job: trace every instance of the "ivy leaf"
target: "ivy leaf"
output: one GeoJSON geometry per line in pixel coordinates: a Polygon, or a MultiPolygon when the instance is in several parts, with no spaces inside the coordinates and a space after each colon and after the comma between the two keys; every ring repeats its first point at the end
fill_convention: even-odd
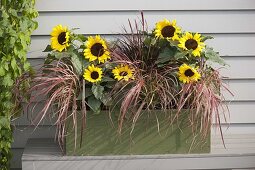
{"type": "Polygon", "coordinates": [[[0,36],[1,38],[3,34],[3,30],[1,29],[0,29],[0,36]]]}
{"type": "Polygon", "coordinates": [[[1,65],[0,67],[0,76],[4,76],[5,74],[5,70],[1,65]]]}
{"type": "Polygon", "coordinates": [[[205,51],[205,58],[210,61],[215,62],[219,64],[224,66],[227,65],[225,61],[220,57],[219,53],[214,51],[213,48],[206,48],[205,51]]]}
{"type": "Polygon", "coordinates": [[[101,99],[103,95],[104,87],[96,84],[93,84],[92,89],[91,87],[92,92],[94,95],[96,99],[101,99]]]}
{"type": "Polygon", "coordinates": [[[13,82],[12,78],[10,74],[6,74],[3,79],[3,82],[2,82],[4,86],[9,86],[9,87],[13,85],[14,84],[14,80],[13,82]]]}
{"type": "Polygon", "coordinates": [[[29,62],[25,62],[23,67],[25,71],[29,71],[31,68],[31,66],[29,62]]]}
{"type": "Polygon", "coordinates": [[[99,114],[101,109],[100,106],[101,108],[101,101],[97,99],[93,96],[90,96],[88,99],[88,105],[95,114],[99,114]]]}
{"type": "Polygon", "coordinates": [[[15,59],[13,58],[11,61],[11,67],[14,69],[12,70],[16,70],[17,64],[15,59]]]}
{"type": "Polygon", "coordinates": [[[5,127],[3,128],[9,129],[10,127],[10,123],[8,118],[4,116],[0,116],[0,127],[5,127]]]}
{"type": "Polygon", "coordinates": [[[42,51],[45,52],[49,52],[53,50],[51,47],[51,45],[47,45],[47,47],[42,51]]]}

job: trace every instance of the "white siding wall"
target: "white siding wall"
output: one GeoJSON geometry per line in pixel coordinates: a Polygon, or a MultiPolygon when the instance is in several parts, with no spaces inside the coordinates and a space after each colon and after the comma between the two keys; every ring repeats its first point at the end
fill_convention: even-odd
{"type": "MultiPolygon", "coordinates": [[[[228,77],[226,80],[235,96],[233,97],[229,95],[225,96],[227,101],[232,101],[229,105],[230,112],[229,127],[225,132],[225,138],[228,148],[238,148],[234,151],[246,152],[240,143],[231,140],[231,134],[238,134],[241,136],[236,141],[243,138],[243,142],[250,143],[250,151],[255,152],[255,66],[255,0],[233,0],[229,1],[215,0],[180,0],[176,1],[164,0],[131,0],[127,1],[113,0],[104,1],[100,0],[85,1],[83,0],[55,0],[51,1],[45,0],[37,0],[37,8],[40,15],[38,19],[39,27],[33,34],[31,48],[28,57],[32,64],[36,65],[43,62],[44,54],[41,52],[49,42],[49,34],[54,26],[58,24],[68,25],[71,28],[81,28],[76,32],[88,35],[103,34],[106,38],[110,39],[115,35],[121,32],[122,25],[127,26],[127,20],[137,19],[140,15],[139,10],[143,10],[150,29],[153,28],[155,23],[163,18],[176,19],[178,23],[184,30],[198,32],[214,36],[214,40],[208,40],[208,44],[214,47],[230,65],[230,68],[222,70],[222,74],[228,77]]],[[[20,158],[27,139],[33,137],[33,138],[54,137],[54,128],[47,122],[34,131],[32,126],[28,126],[29,122],[24,117],[16,121],[16,129],[14,133],[14,145],[13,143],[14,159],[13,168],[21,168],[20,158]]],[[[222,152],[230,152],[234,150],[227,150],[220,146],[215,147],[222,152]]],[[[217,136],[213,135],[212,142],[219,140],[217,136]]]]}

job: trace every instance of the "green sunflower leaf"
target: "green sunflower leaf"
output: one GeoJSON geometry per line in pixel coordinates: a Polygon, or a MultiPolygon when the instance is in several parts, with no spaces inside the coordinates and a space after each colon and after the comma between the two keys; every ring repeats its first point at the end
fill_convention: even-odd
{"type": "Polygon", "coordinates": [[[49,52],[53,50],[51,47],[51,45],[47,45],[47,47],[42,51],[45,52],[49,52]]]}
{"type": "Polygon", "coordinates": [[[82,74],[83,70],[83,62],[76,54],[72,54],[71,61],[78,75],[79,73],[79,75],[82,74]]]}
{"type": "Polygon", "coordinates": [[[96,114],[99,114],[101,109],[101,101],[97,99],[93,96],[90,96],[88,99],[88,105],[92,111],[96,114]]]}
{"type": "Polygon", "coordinates": [[[85,49],[86,47],[83,43],[81,46],[80,44],[80,49],[85,49]]]}
{"type": "Polygon", "coordinates": [[[163,50],[164,51],[160,53],[158,58],[156,62],[156,64],[160,64],[168,62],[172,59],[173,59],[173,57],[176,51],[176,49],[172,48],[166,48],[163,50]]]}
{"type": "Polygon", "coordinates": [[[103,94],[103,95],[101,100],[105,106],[111,106],[112,104],[112,97],[107,93],[103,94]]]}
{"type": "Polygon", "coordinates": [[[224,66],[227,65],[225,61],[220,57],[219,53],[214,51],[213,48],[211,48],[207,47],[205,50],[205,58],[209,61],[211,61],[219,64],[224,66]]]}
{"type": "Polygon", "coordinates": [[[204,36],[204,34],[201,38],[202,43],[203,42],[207,40],[208,39],[213,39],[213,37],[211,36],[204,36]]]}
{"type": "MultiPolygon", "coordinates": [[[[93,94],[91,90],[91,88],[85,88],[85,98],[87,98],[93,94]]],[[[78,98],[77,96],[77,100],[82,100],[82,93],[79,93],[78,98]]]]}
{"type": "Polygon", "coordinates": [[[55,60],[56,60],[56,58],[54,54],[51,54],[49,53],[46,58],[44,62],[44,64],[49,64],[55,60]]]}
{"type": "Polygon", "coordinates": [[[147,46],[150,46],[151,44],[151,39],[152,38],[146,37],[143,43],[147,46]]]}
{"type": "Polygon", "coordinates": [[[185,58],[186,56],[189,52],[188,51],[185,51],[181,52],[177,52],[174,56],[174,58],[178,60],[179,59],[185,58]]]}
{"type": "Polygon", "coordinates": [[[114,82],[116,80],[112,78],[107,76],[105,76],[102,78],[102,82],[114,82]]]}
{"type": "Polygon", "coordinates": [[[77,35],[76,35],[78,40],[82,42],[83,42],[87,41],[87,37],[83,36],[85,35],[79,34],[77,35]]]}
{"type": "Polygon", "coordinates": [[[85,98],[86,98],[92,95],[93,94],[91,88],[85,88],[85,98]]]}
{"type": "Polygon", "coordinates": [[[103,95],[104,87],[97,84],[93,84],[91,89],[93,94],[94,94],[95,98],[97,99],[101,99],[103,95]]]}

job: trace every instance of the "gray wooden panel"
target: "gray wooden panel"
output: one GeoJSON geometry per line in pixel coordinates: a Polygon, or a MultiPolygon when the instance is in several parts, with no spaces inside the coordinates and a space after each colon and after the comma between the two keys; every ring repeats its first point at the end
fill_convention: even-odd
{"type": "MultiPolygon", "coordinates": [[[[255,27],[255,11],[188,11],[147,11],[143,13],[148,23],[148,26],[150,30],[154,28],[156,22],[165,18],[171,19],[177,19],[177,23],[185,30],[188,31],[206,33],[254,33],[255,27]]],[[[38,29],[33,32],[33,35],[49,35],[55,25],[60,24],[66,25],[72,28],[81,28],[76,32],[87,34],[105,34],[120,33],[122,30],[122,26],[128,27],[128,19],[132,20],[140,18],[140,13],[133,11],[125,12],[127,11],[118,11],[116,12],[73,12],[43,13],[42,12],[38,18],[39,25],[38,29]]]]}
{"type": "Polygon", "coordinates": [[[236,10],[251,9],[255,9],[255,4],[253,0],[231,0],[231,4],[227,1],[217,0],[212,1],[210,0],[192,0],[194,1],[186,0],[171,1],[167,0],[156,1],[154,0],[138,0],[140,1],[132,0],[127,1],[111,0],[106,1],[108,2],[103,2],[100,0],[87,1],[81,0],[72,0],[74,1],[66,0],[54,0],[49,3],[48,0],[36,0],[36,6],[39,11],[96,11],[129,10],[236,10]]]}
{"type": "Polygon", "coordinates": [[[12,154],[11,167],[11,169],[17,168],[21,168],[22,167],[21,163],[21,159],[24,149],[25,148],[12,148],[11,150],[12,154]]]}
{"type": "Polygon", "coordinates": [[[29,138],[54,138],[55,136],[55,126],[51,125],[49,126],[43,125],[45,126],[38,126],[35,130],[35,126],[16,126],[13,134],[14,138],[14,142],[12,144],[12,148],[24,148],[26,143],[29,138]]]}

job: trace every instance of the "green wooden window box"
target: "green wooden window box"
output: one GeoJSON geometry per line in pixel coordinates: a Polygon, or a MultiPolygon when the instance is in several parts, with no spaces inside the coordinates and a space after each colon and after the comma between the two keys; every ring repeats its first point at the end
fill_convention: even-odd
{"type": "Polygon", "coordinates": [[[132,123],[126,122],[121,135],[118,135],[117,130],[117,116],[112,116],[113,125],[109,118],[109,111],[104,111],[97,115],[87,112],[87,126],[84,132],[81,147],[80,144],[80,136],[79,131],[81,127],[80,121],[78,127],[77,146],[75,150],[75,141],[74,130],[70,124],[67,131],[65,151],[66,149],[66,155],[92,156],[99,155],[141,155],[164,154],[175,154],[198,153],[210,153],[210,134],[207,135],[206,139],[202,139],[201,134],[194,134],[191,127],[189,125],[188,112],[182,112],[179,117],[178,122],[179,123],[171,124],[167,115],[161,111],[155,111],[149,114],[144,112],[137,122],[133,131],[130,135],[132,123]],[[157,120],[155,115],[157,115],[158,120],[157,120]]]}

